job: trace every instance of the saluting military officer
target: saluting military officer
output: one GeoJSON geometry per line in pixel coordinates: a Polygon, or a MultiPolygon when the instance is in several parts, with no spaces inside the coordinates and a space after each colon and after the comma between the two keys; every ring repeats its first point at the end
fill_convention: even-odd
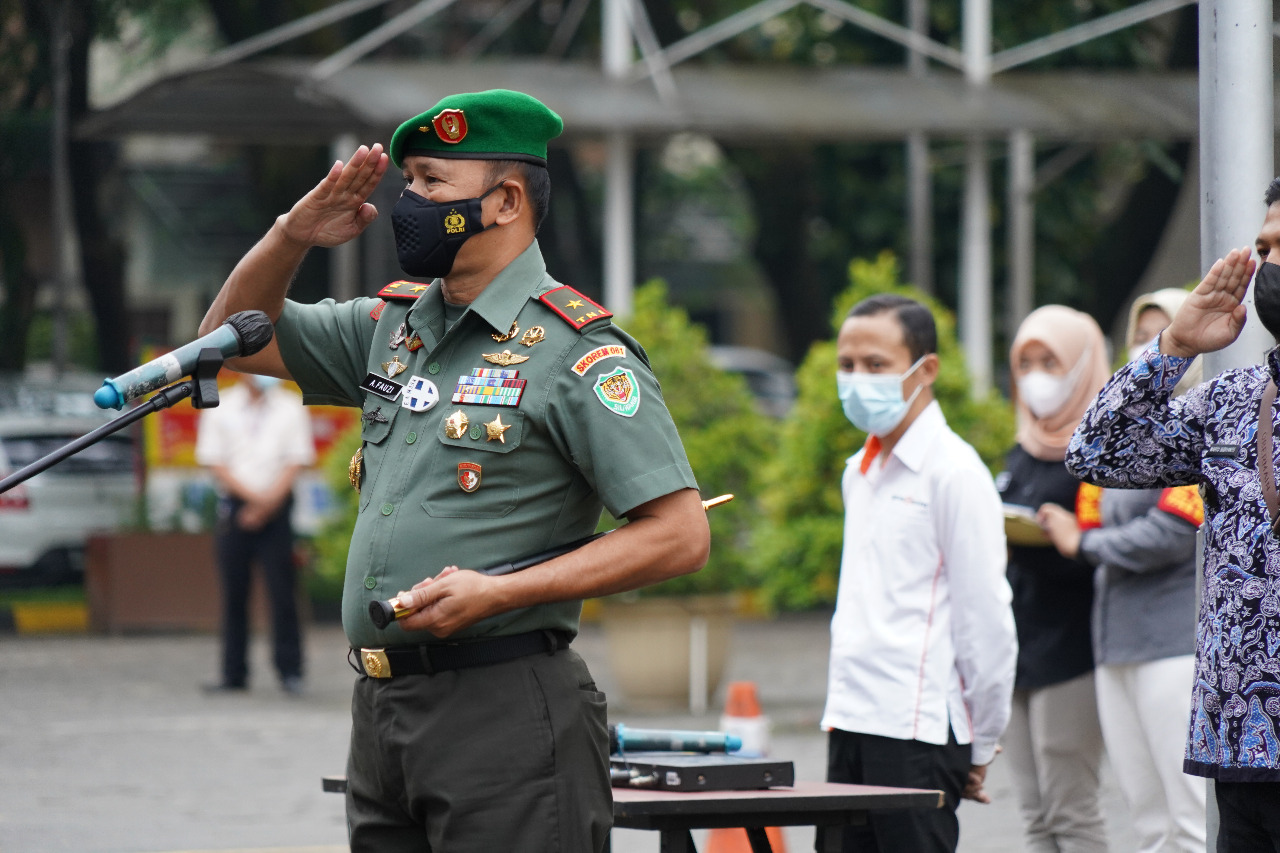
{"type": "Polygon", "coordinates": [[[388,157],[401,169],[406,186],[392,213],[399,262],[414,281],[391,282],[376,297],[305,305],[285,299],[290,280],[311,246],[336,246],[357,236],[379,214],[367,200],[389,164],[381,146],[361,147],[286,213],[234,268],[201,325],[204,334],[237,310],[262,309],[277,323],[270,347],[233,365],[237,370],[293,378],[308,402],[357,406],[363,409],[359,513],[350,547],[343,601],[343,626],[363,673],[354,686],[347,809],[353,851],[595,851],[602,848],[612,819],[604,697],[569,643],[576,633],[582,599],[631,589],[700,569],[707,557],[709,533],[693,475],[642,347],[612,323],[610,311],[548,275],[535,236],[548,207],[547,142],[562,131],[561,118],[530,95],[495,90],[451,96],[398,127],[388,157]],[[593,533],[603,507],[630,522],[609,536],[521,573],[493,577],[472,571],[583,538],[593,533]],[[413,588],[400,601],[417,612],[379,631],[368,616],[368,603],[413,588]]]}

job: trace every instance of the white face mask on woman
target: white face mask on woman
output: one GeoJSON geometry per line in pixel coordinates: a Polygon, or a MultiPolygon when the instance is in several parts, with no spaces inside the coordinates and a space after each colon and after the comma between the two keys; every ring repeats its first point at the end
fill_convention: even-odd
{"type": "Polygon", "coordinates": [[[1016,383],[1019,396],[1036,419],[1044,419],[1057,413],[1065,406],[1082,375],[1087,364],[1090,351],[1087,347],[1075,365],[1065,375],[1054,375],[1042,370],[1034,370],[1017,379],[1016,383]]]}

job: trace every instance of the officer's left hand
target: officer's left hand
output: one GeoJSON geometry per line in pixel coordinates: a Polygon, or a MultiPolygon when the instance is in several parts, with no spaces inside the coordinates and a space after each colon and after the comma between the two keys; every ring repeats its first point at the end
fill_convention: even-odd
{"type": "Polygon", "coordinates": [[[425,630],[438,637],[447,637],[493,614],[489,605],[491,589],[496,579],[473,571],[462,571],[456,566],[448,566],[433,578],[429,578],[415,585],[411,591],[400,593],[397,597],[402,605],[416,611],[397,621],[406,630],[425,630]]]}

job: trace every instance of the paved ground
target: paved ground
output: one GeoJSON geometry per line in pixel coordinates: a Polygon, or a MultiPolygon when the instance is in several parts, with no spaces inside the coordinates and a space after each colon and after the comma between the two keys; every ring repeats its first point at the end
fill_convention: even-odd
{"type": "MultiPolygon", "coordinates": [[[[340,629],[326,625],[312,628],[308,637],[309,691],[302,699],[284,696],[268,675],[266,645],[256,642],[252,653],[258,680],[247,695],[207,697],[198,688],[215,674],[217,641],[210,636],[0,637],[0,853],[207,851],[330,853],[344,849],[345,829],[341,797],[321,792],[320,776],[343,772],[349,727],[348,700],[353,673],[347,668],[340,629]]],[[[825,687],[827,616],[811,615],[742,624],[737,630],[727,678],[756,681],[765,711],[773,720],[772,756],[794,760],[798,779],[822,779],[826,741],[817,728],[825,687]]],[[[1004,766],[997,760],[990,777],[993,806],[962,806],[962,852],[1014,853],[1021,849],[1013,793],[1004,766]]],[[[665,713],[631,710],[615,689],[599,627],[588,625],[575,645],[591,665],[602,688],[612,695],[610,720],[637,726],[715,728],[719,711],[696,718],[674,709],[665,713]]],[[[1106,799],[1112,851],[1132,850],[1127,816],[1110,784],[1106,799]]],[[[654,833],[618,830],[613,838],[616,853],[658,851],[654,833]]],[[[796,829],[786,835],[789,853],[812,849],[812,830],[796,829]]]]}

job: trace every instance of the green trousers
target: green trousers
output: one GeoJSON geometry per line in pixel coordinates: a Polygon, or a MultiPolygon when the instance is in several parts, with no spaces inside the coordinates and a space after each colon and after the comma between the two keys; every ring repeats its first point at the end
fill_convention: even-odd
{"type": "Polygon", "coordinates": [[[581,658],[570,649],[553,654],[540,653],[489,666],[385,679],[358,677],[351,702],[353,724],[348,765],[347,814],[352,853],[456,853],[506,851],[537,853],[598,853],[606,843],[612,819],[605,701],[581,658]]]}

